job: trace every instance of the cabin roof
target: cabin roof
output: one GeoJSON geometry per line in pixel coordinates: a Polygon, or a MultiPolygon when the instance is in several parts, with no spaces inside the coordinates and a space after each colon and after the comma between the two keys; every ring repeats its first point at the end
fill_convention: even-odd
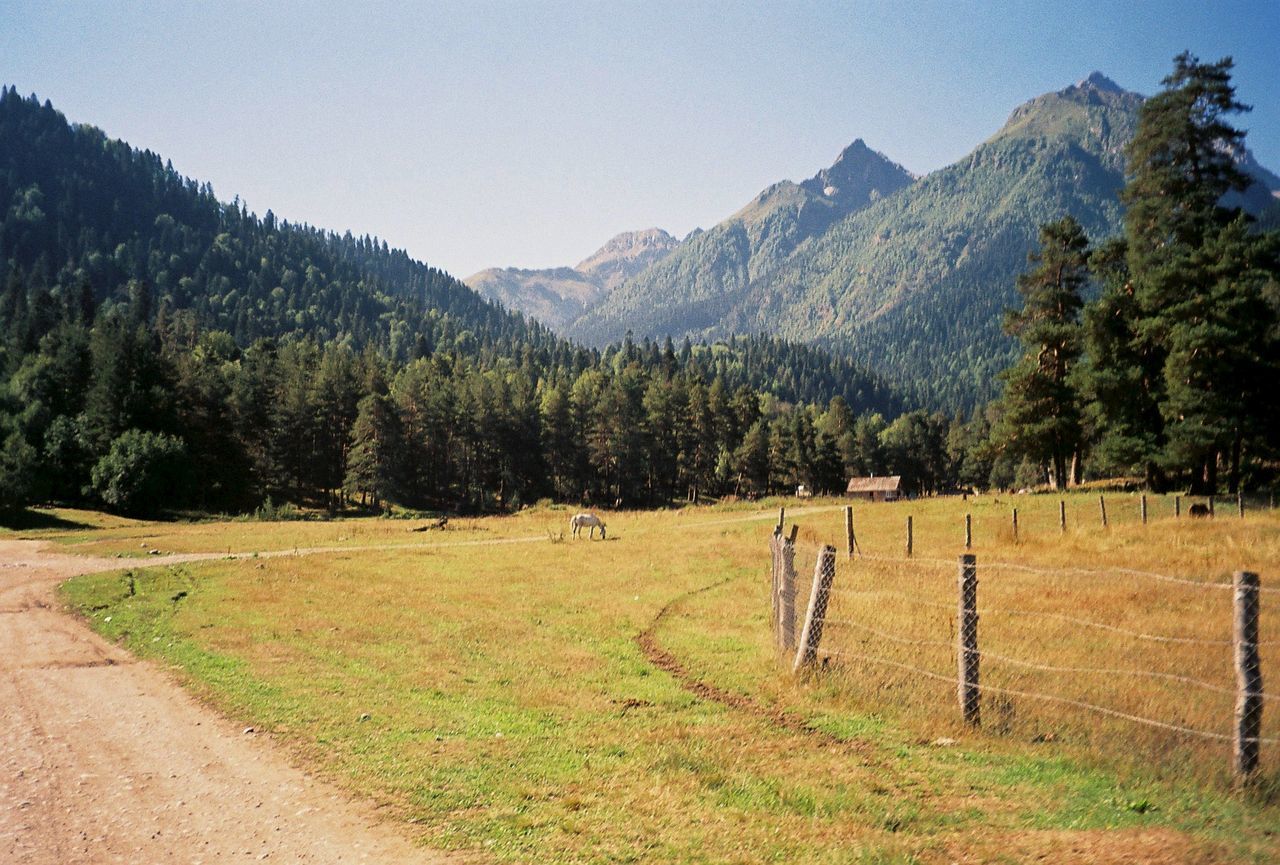
{"type": "Polygon", "coordinates": [[[899,492],[901,488],[901,476],[893,476],[867,477],[855,477],[849,479],[846,492],[850,493],[861,492],[899,492]]]}

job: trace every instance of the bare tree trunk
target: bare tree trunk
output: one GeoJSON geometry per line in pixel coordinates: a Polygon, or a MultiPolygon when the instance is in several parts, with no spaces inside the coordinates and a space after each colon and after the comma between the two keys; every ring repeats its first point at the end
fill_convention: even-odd
{"type": "Polygon", "coordinates": [[[1242,436],[1238,427],[1234,432],[1230,456],[1228,483],[1230,493],[1237,493],[1240,489],[1240,471],[1242,451],[1242,436]]]}

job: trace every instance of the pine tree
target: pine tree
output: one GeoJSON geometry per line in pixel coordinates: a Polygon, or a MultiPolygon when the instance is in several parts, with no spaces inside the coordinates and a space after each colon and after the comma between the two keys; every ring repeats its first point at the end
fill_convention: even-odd
{"type": "Polygon", "coordinates": [[[1068,464],[1081,439],[1080,399],[1072,379],[1073,369],[1082,352],[1082,335],[1079,321],[1083,289],[1088,281],[1088,239],[1079,223],[1069,216],[1040,228],[1041,250],[1028,256],[1035,268],[1018,279],[1018,289],[1024,300],[1023,309],[1006,314],[1005,331],[1021,340],[1025,355],[1006,375],[1002,423],[997,435],[1011,453],[1047,465],[1056,488],[1064,490],[1068,482],[1068,464]]]}
{"type": "Polygon", "coordinates": [[[1126,260],[1126,243],[1120,238],[1102,244],[1090,257],[1090,267],[1101,287],[1098,298],[1084,308],[1083,325],[1086,355],[1079,377],[1084,409],[1085,436],[1091,444],[1089,457],[1092,471],[1105,476],[1119,476],[1137,472],[1143,475],[1149,488],[1163,489],[1165,478],[1158,462],[1164,446],[1163,429],[1157,398],[1163,387],[1163,354],[1137,335],[1138,307],[1126,260]]]}
{"type": "Polygon", "coordinates": [[[396,498],[400,474],[399,457],[403,450],[400,421],[384,385],[363,397],[358,404],[356,419],[351,428],[344,483],[348,496],[360,495],[362,503],[370,503],[376,508],[396,498]]]}
{"type": "Polygon", "coordinates": [[[1241,450],[1251,433],[1249,418],[1269,398],[1265,373],[1276,361],[1268,336],[1276,309],[1262,297],[1263,286],[1278,273],[1264,238],[1248,230],[1238,212],[1222,206],[1225,194],[1246,189],[1250,179],[1237,167],[1235,157],[1243,147],[1244,133],[1228,124],[1226,117],[1250,110],[1236,99],[1230,80],[1233,63],[1229,57],[1208,65],[1185,52],[1174,59],[1174,72],[1164,80],[1165,89],[1144,104],[1136,133],[1128,149],[1129,179],[1121,197],[1128,206],[1125,221],[1128,269],[1134,286],[1135,336],[1140,352],[1161,360],[1162,377],[1155,395],[1163,426],[1163,463],[1171,470],[1191,473],[1195,489],[1211,493],[1217,486],[1218,466],[1225,456],[1230,459],[1234,484],[1241,450]]]}

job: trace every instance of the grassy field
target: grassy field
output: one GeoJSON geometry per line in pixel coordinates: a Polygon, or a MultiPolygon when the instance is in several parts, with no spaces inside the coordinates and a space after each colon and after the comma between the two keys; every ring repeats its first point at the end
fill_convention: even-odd
{"type": "MultiPolygon", "coordinates": [[[[1150,525],[1138,524],[1136,496],[1108,496],[1109,529],[1099,526],[1097,496],[1069,497],[1069,531],[1058,531],[1056,498],[1023,496],[856,506],[858,541],[867,558],[841,565],[831,616],[854,626],[828,630],[829,668],[798,681],[786,672],[771,643],[767,539],[779,503],[608,515],[609,541],[560,541],[570,510],[543,508],[420,534],[403,521],[147,524],[51,513],[66,524],[17,533],[64,542],[71,551],[133,555],[142,549],[215,552],[344,547],[334,552],[134,570],[134,594],[120,573],[77,578],[64,594],[99,630],[177,668],[190,687],[232,716],[271,732],[303,761],[337,783],[380,803],[428,844],[474,852],[480,861],[901,862],[1004,861],[1275,861],[1280,854],[1279,752],[1265,749],[1263,782],[1251,792],[1233,792],[1224,777],[1226,746],[1061,706],[1014,698],[989,700],[982,731],[965,730],[956,717],[954,686],[849,657],[868,653],[952,676],[955,662],[945,647],[894,642],[856,626],[911,640],[950,640],[949,612],[912,612],[911,600],[954,605],[954,558],[962,549],[964,512],[972,513],[982,592],[984,649],[1080,668],[1177,666],[1198,680],[1230,684],[1229,648],[1183,644],[1133,647],[1096,628],[1002,618],[999,610],[1025,607],[1197,639],[1230,636],[1230,592],[1121,574],[1084,574],[1063,569],[1144,569],[1195,581],[1221,582],[1237,567],[1259,570],[1267,587],[1280,572],[1280,520],[1265,512],[1239,519],[1221,505],[1214,522],[1171,520],[1172,501],[1152,498],[1150,525]],[[906,514],[915,520],[915,561],[881,561],[901,557],[906,514]],[[1047,574],[997,569],[999,561],[1046,568],[1047,574]],[[1011,539],[1010,506],[1020,509],[1020,542],[1011,539]]],[[[1229,696],[1154,680],[1010,669],[984,659],[984,681],[1012,688],[1069,694],[1198,727],[1227,729],[1229,696]]],[[[786,502],[800,532],[802,556],[820,542],[843,544],[843,519],[838,502],[786,502]]],[[[1263,598],[1263,642],[1278,639],[1269,594],[1263,598]]],[[[1272,702],[1263,735],[1280,734],[1272,702]]],[[[1264,677],[1280,657],[1265,647],[1264,677]]]]}

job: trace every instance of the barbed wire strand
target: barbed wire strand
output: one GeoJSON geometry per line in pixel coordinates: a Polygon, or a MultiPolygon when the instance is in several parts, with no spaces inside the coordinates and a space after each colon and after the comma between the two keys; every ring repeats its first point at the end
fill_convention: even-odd
{"type": "MultiPolygon", "coordinates": [[[[1183,734],[1222,741],[1233,741],[1233,735],[1200,730],[1132,714],[1086,702],[1064,697],[982,684],[975,684],[977,690],[996,694],[1021,697],[1072,706],[1140,724],[1183,734]]],[[[926,677],[955,685],[959,684],[958,678],[943,675],[911,665],[876,656],[838,650],[823,652],[826,656],[852,658],[886,665],[913,672],[926,677]]],[[[1280,738],[1270,737],[1250,737],[1245,741],[1255,741],[1262,744],[1280,744],[1280,738]]]]}
{"type": "MultiPolygon", "coordinates": [[[[1146,641],[1176,644],[1233,646],[1235,641],[1228,639],[1214,639],[1152,634],[1089,619],[1044,611],[1007,608],[979,607],[979,615],[1017,615],[1045,618],[1100,629],[1146,641]]],[[[927,601],[890,590],[850,590],[833,588],[830,594],[868,595],[872,594],[897,598],[911,604],[941,609],[954,610],[956,605],[927,601]]],[[[1280,645],[1280,641],[1260,641],[1256,645],[1269,647],[1280,645]]]]}
{"type": "MultiPolygon", "coordinates": [[[[1224,687],[1192,677],[1154,671],[1129,668],[1104,668],[1057,666],[1012,657],[984,649],[979,649],[980,658],[993,660],[1025,668],[1048,672],[1124,675],[1165,680],[1197,687],[1213,692],[1229,695],[1236,695],[1236,689],[1224,687]]],[[[909,645],[945,647],[954,650],[956,646],[954,641],[924,640],[900,637],[867,625],[850,620],[827,619],[824,624],[828,627],[857,629],[894,642],[909,645]]],[[[1280,701],[1280,695],[1264,693],[1259,695],[1262,700],[1280,701]]]]}
{"type": "MultiPolygon", "coordinates": [[[[1048,575],[1070,574],[1102,577],[1116,575],[1150,578],[1160,581],[1194,588],[1228,590],[1232,589],[1232,583],[1188,579],[1152,571],[1126,568],[1090,569],[1069,566],[1041,567],[1017,563],[994,560],[983,560],[978,563],[981,568],[1010,570],[1048,575]]],[[[924,557],[898,557],[859,553],[854,559],[898,564],[954,567],[956,562],[952,560],[924,557]]],[[[1280,592],[1280,587],[1258,587],[1261,592],[1280,592]]]]}

